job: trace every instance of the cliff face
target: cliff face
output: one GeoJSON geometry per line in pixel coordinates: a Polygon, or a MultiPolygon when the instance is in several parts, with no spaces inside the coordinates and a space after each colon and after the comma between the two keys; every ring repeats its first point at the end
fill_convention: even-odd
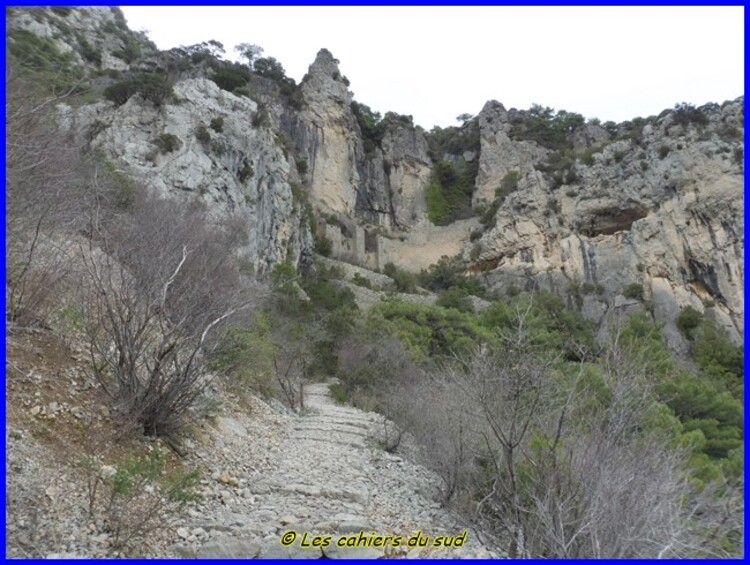
{"type": "Polygon", "coordinates": [[[118,108],[104,102],[69,110],[78,129],[87,133],[91,149],[100,152],[123,167],[128,174],[163,195],[204,202],[217,221],[227,214],[239,215],[251,236],[246,252],[258,272],[264,272],[271,266],[289,258],[295,261],[311,251],[311,240],[308,225],[301,219],[300,206],[295,204],[292,192],[290,167],[270,128],[252,127],[252,119],[258,112],[258,104],[245,97],[239,97],[222,90],[212,81],[205,79],[184,79],[173,85],[174,99],[160,108],[134,97],[118,108]],[[173,135],[175,147],[168,152],[161,148],[162,141],[173,135]],[[220,133],[208,126],[220,119],[222,125],[220,133]]]}
{"type": "MultiPolygon", "coordinates": [[[[701,108],[703,124],[686,123],[677,111],[668,111],[654,121],[612,138],[599,126],[590,127],[582,143],[595,151],[571,165],[569,179],[560,186],[540,169],[550,152],[530,141],[512,142],[507,134],[512,116],[496,103],[488,103],[479,116],[483,137],[477,197],[481,198],[511,170],[520,172],[519,190],[509,195],[497,213],[495,226],[465,250],[473,271],[485,274],[494,288],[542,288],[572,297],[593,287],[599,291],[582,296],[586,314],[599,320],[607,312],[627,302],[621,294],[626,286],[639,283],[657,321],[672,323],[681,308],[690,305],[713,316],[737,337],[743,332],[743,184],[742,151],[743,104],[741,100],[701,108]]],[[[666,331],[672,345],[681,348],[681,336],[672,328],[666,331]]]]}
{"type": "Polygon", "coordinates": [[[477,136],[470,147],[457,142],[459,127],[425,132],[405,116],[388,115],[367,132],[353,109],[348,84],[331,52],[321,49],[299,86],[254,74],[234,93],[217,86],[216,67],[197,62],[206,54],[179,59],[175,53],[160,53],[143,37],[129,31],[120,13],[109,9],[75,9],[62,13],[40,10],[16,10],[9,15],[10,42],[22,40],[12,34],[14,29],[52,39],[60,51],[70,52],[80,66],[92,71],[93,102],[60,107],[64,120],[92,150],[99,151],[121,169],[165,196],[204,201],[218,222],[226,214],[240,215],[251,237],[245,253],[260,273],[288,258],[304,269],[312,264],[314,237],[330,239],[332,256],[373,269],[390,262],[416,272],[446,255],[462,255],[470,276],[481,276],[493,290],[538,288],[560,293],[589,317],[601,321],[614,312],[641,304],[623,295],[627,286],[642,285],[643,301],[658,321],[667,322],[666,332],[672,346],[679,350],[685,346],[673,323],[680,309],[689,305],[714,317],[738,339],[743,332],[743,99],[697,109],[683,108],[663,112],[660,116],[618,125],[587,123],[568,115],[507,109],[493,100],[466,123],[477,136]],[[470,193],[462,206],[469,211],[447,225],[435,226],[428,220],[429,198],[441,162],[454,171],[470,171],[470,193]],[[158,105],[136,94],[118,106],[100,96],[116,79],[154,71],[166,77],[174,93],[158,105]]]}
{"type": "Polygon", "coordinates": [[[294,139],[300,155],[308,164],[308,185],[311,196],[322,209],[350,217],[355,217],[369,224],[389,228],[405,228],[417,222],[425,215],[424,186],[432,164],[427,153],[427,144],[422,131],[397,122],[389,124],[384,133],[381,144],[368,152],[365,147],[360,129],[351,107],[352,99],[347,80],[341,75],[338,64],[329,51],[323,49],[318,54],[300,86],[304,103],[290,132],[294,139]]]}

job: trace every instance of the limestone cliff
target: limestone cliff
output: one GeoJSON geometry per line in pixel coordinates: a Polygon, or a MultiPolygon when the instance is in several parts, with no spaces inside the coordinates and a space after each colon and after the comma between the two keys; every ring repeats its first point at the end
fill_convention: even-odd
{"type": "MultiPolygon", "coordinates": [[[[622,292],[630,284],[640,284],[657,321],[672,324],[681,307],[689,305],[708,313],[737,336],[743,333],[743,178],[742,155],[743,99],[719,105],[710,105],[699,109],[700,123],[691,123],[678,111],[668,111],[647,123],[620,127],[612,137],[600,126],[588,126],[582,143],[590,148],[588,154],[570,162],[562,184],[542,170],[553,153],[532,141],[514,141],[508,137],[513,116],[497,103],[488,103],[479,116],[482,132],[482,148],[476,198],[485,198],[511,169],[520,173],[519,187],[499,206],[494,227],[464,250],[474,272],[482,272],[494,288],[540,288],[554,291],[572,298],[587,289],[582,301],[585,312],[596,319],[625,301],[622,292]]],[[[679,348],[682,339],[670,324],[666,332],[672,345],[679,348]]]]}
{"type": "Polygon", "coordinates": [[[33,44],[67,53],[89,74],[90,98],[60,108],[63,118],[90,150],[98,151],[124,171],[165,196],[203,201],[217,220],[227,214],[240,215],[251,237],[245,253],[259,273],[286,259],[305,269],[311,266],[315,239],[328,241],[332,257],[375,270],[388,262],[413,271],[424,269],[445,255],[463,257],[469,276],[479,276],[496,292],[536,288],[557,292],[598,322],[619,310],[646,307],[665,327],[672,347],[685,348],[673,322],[682,307],[690,305],[711,315],[738,340],[744,331],[743,99],[696,108],[681,106],[650,118],[620,124],[587,122],[580,116],[537,107],[523,112],[490,100],[476,117],[467,117],[462,128],[437,128],[427,133],[406,116],[361,114],[334,55],[322,48],[299,85],[285,76],[280,66],[265,73],[222,60],[215,43],[159,53],[143,36],[130,31],[117,9],[59,9],[12,10],[8,16],[10,48],[19,49],[31,34],[53,42],[33,44]],[[157,74],[172,90],[159,104],[137,93],[118,103],[103,98],[108,86],[146,74],[157,74]],[[450,196],[449,219],[435,226],[435,194],[452,188],[438,182],[441,171],[445,179],[470,183],[450,196]]]}
{"type": "Polygon", "coordinates": [[[19,30],[50,39],[54,44],[42,44],[42,48],[69,54],[76,69],[85,68],[89,98],[101,98],[108,85],[120,85],[145,75],[161,77],[171,90],[158,104],[143,94],[128,95],[124,103],[119,104],[104,100],[90,103],[87,98],[59,106],[62,122],[74,131],[86,150],[102,155],[123,172],[164,196],[203,202],[214,219],[220,221],[229,214],[239,216],[249,236],[245,254],[257,273],[263,273],[276,263],[291,260],[302,269],[312,265],[312,236],[303,212],[303,203],[295,200],[291,186],[297,177],[278,139],[278,133],[264,120],[259,118],[261,107],[247,96],[232,94],[205,77],[211,76],[211,69],[201,65],[184,64],[206,54],[202,51],[160,53],[144,37],[129,31],[118,9],[65,9],[14,10],[9,17],[11,47],[27,37],[12,33],[19,30]],[[86,56],[90,49],[100,55],[94,58],[86,56]]]}

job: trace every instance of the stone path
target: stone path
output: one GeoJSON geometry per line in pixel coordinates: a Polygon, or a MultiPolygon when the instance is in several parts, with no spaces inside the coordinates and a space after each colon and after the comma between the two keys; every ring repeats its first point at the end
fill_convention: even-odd
{"type": "MultiPolygon", "coordinates": [[[[462,548],[431,547],[437,535],[454,536],[462,533],[465,527],[435,501],[437,478],[424,468],[401,457],[387,453],[379,446],[378,437],[383,417],[353,408],[336,404],[330,397],[327,384],[309,384],[305,391],[305,415],[290,417],[264,460],[243,479],[237,480],[226,474],[206,487],[221,504],[207,506],[178,532],[185,541],[171,548],[174,555],[206,557],[336,557],[359,558],[389,555],[464,557],[492,557],[470,530],[462,548]],[[374,542],[373,536],[402,536],[399,548],[389,541],[387,548],[365,547],[373,543],[361,542],[359,547],[338,547],[337,542],[343,535],[351,545],[362,531],[360,539],[374,542]],[[429,540],[424,547],[408,548],[407,539],[420,530],[429,540]],[[296,533],[296,541],[289,547],[281,546],[280,537],[290,530],[296,533]],[[328,547],[303,547],[313,543],[312,535],[318,535],[318,543],[328,547]],[[216,483],[223,481],[226,488],[217,490],[216,483]]],[[[223,424],[242,438],[242,423],[223,424]]]]}

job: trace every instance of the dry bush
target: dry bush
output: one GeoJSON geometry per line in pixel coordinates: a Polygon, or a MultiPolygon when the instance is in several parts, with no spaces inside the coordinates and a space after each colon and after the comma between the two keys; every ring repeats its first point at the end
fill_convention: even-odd
{"type": "Polygon", "coordinates": [[[38,93],[34,85],[16,73],[11,65],[6,76],[6,244],[6,317],[8,321],[26,324],[45,324],[57,284],[69,275],[68,260],[61,244],[62,232],[71,230],[81,216],[83,187],[79,148],[70,137],[58,128],[56,105],[65,100],[65,96],[44,96],[38,93]]]}
{"type": "Polygon", "coordinates": [[[207,224],[203,209],[148,195],[137,190],[128,214],[94,226],[94,241],[104,252],[98,261],[93,254],[85,254],[89,289],[82,301],[94,375],[126,420],[142,434],[165,437],[176,449],[175,439],[209,382],[205,362],[205,352],[216,345],[219,331],[229,317],[253,302],[241,283],[233,252],[241,238],[236,232],[207,224]]]}

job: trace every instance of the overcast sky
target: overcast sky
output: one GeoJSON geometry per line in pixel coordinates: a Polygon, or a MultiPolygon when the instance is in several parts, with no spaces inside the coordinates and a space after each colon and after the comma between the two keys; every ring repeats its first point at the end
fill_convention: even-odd
{"type": "Polygon", "coordinates": [[[456,125],[456,116],[463,113],[477,114],[487,100],[496,99],[507,107],[526,108],[536,103],[617,122],[640,116],[652,115],[683,101],[697,105],[737,98],[744,93],[744,7],[249,7],[137,7],[122,7],[131,29],[145,30],[161,50],[216,39],[226,45],[228,58],[237,58],[231,47],[243,41],[262,46],[265,55],[278,59],[291,77],[299,82],[320,48],[328,48],[339,61],[342,74],[348,77],[356,100],[384,114],[387,110],[413,115],[415,122],[424,127],[456,125]]]}

